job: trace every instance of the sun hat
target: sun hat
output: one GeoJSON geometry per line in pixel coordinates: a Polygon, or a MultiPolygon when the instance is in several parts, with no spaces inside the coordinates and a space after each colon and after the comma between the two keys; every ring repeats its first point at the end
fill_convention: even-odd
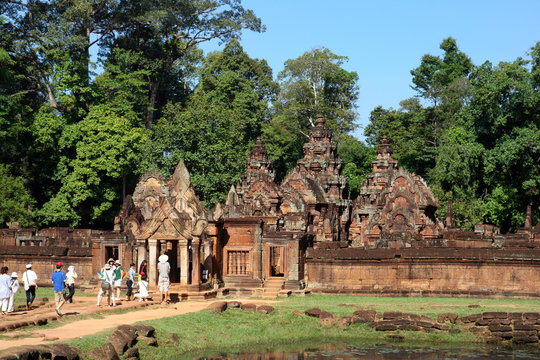
{"type": "Polygon", "coordinates": [[[110,259],[106,262],[108,263],[112,261],[114,264],[115,260],[112,258],[108,258],[110,259]]]}
{"type": "Polygon", "coordinates": [[[104,268],[106,270],[110,270],[111,268],[112,267],[108,264],[106,264],[104,268]]]}
{"type": "Polygon", "coordinates": [[[115,261],[115,264],[117,264],[121,265],[120,260],[119,259],[115,261]]]}
{"type": "Polygon", "coordinates": [[[11,275],[12,279],[13,277],[17,278],[18,276],[17,272],[13,272],[11,275]]]}
{"type": "Polygon", "coordinates": [[[26,269],[28,269],[32,268],[32,264],[27,264],[26,267],[26,269]]]}
{"type": "Polygon", "coordinates": [[[72,265],[68,267],[68,271],[74,271],[75,267],[72,265]]]}
{"type": "Polygon", "coordinates": [[[164,255],[161,255],[158,259],[160,263],[164,263],[168,261],[168,256],[166,254],[162,254],[164,255]]]}
{"type": "Polygon", "coordinates": [[[57,261],[56,266],[63,266],[63,263],[62,262],[58,262],[57,261]]]}

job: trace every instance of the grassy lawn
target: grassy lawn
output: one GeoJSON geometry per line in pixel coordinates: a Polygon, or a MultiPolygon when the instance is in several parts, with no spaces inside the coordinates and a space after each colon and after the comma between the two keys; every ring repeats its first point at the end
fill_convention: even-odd
{"type": "MultiPolygon", "coordinates": [[[[54,301],[54,292],[52,288],[39,287],[36,291],[36,299],[43,297],[49,298],[49,301],[54,301]]],[[[19,291],[15,295],[14,303],[15,307],[22,305],[26,306],[26,293],[21,285],[19,291]]],[[[75,299],[80,296],[97,296],[93,294],[78,292],[76,288],[74,298],[75,299]]],[[[33,303],[36,304],[36,301],[33,303]]]]}
{"type": "MultiPolygon", "coordinates": [[[[337,316],[350,315],[358,308],[373,309],[378,312],[391,311],[399,311],[421,314],[436,318],[439,313],[454,312],[461,316],[488,311],[529,312],[540,312],[540,300],[502,299],[425,298],[394,298],[312,295],[305,297],[294,297],[282,299],[280,303],[272,304],[276,310],[269,315],[245,311],[238,309],[230,309],[221,314],[215,314],[208,310],[177,316],[143,322],[156,328],[159,347],[154,349],[139,341],[139,347],[142,359],[160,358],[167,359],[175,359],[184,356],[191,358],[222,352],[230,353],[271,349],[304,349],[325,344],[379,344],[391,341],[385,333],[376,331],[365,324],[355,324],[345,329],[336,326],[324,327],[315,318],[293,315],[294,310],[302,311],[314,307],[331,312],[337,316]],[[177,342],[172,339],[172,334],[176,334],[179,338],[177,342]]],[[[468,332],[454,334],[399,331],[405,337],[402,343],[408,346],[423,344],[438,344],[438,346],[472,346],[482,343],[481,339],[468,332]]],[[[68,342],[70,344],[86,350],[102,345],[111,331],[68,342]]]]}

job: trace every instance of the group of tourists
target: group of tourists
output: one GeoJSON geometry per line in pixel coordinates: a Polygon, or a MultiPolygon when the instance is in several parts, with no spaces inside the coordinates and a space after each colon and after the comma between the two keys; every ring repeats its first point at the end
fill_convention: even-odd
{"type": "MultiPolygon", "coordinates": [[[[138,273],[136,271],[135,264],[131,263],[127,272],[125,272],[119,260],[115,260],[110,258],[98,274],[101,283],[97,299],[97,306],[100,306],[103,296],[107,296],[107,306],[116,306],[116,300],[120,299],[120,295],[123,279],[126,279],[126,285],[127,289],[126,296],[128,302],[137,298],[139,302],[148,301],[149,296],[148,287],[148,270],[147,261],[143,260],[140,265],[138,273]],[[132,289],[137,281],[138,292],[134,294],[132,289]]],[[[160,290],[162,303],[168,302],[168,295],[170,266],[167,255],[161,255],[158,260],[158,266],[159,275],[158,286],[160,290]]]]}
{"type": "MultiPolygon", "coordinates": [[[[12,272],[11,275],[7,275],[9,270],[7,266],[1,267],[0,276],[0,303],[2,316],[9,312],[14,312],[14,301],[15,295],[20,289],[20,285],[17,272],[12,272]]],[[[32,311],[32,304],[35,298],[35,292],[37,288],[37,275],[32,269],[32,264],[26,264],[26,270],[23,274],[22,279],[24,289],[26,293],[27,303],[27,309],[32,311]]]]}
{"type": "MultiPolygon", "coordinates": [[[[107,306],[116,306],[116,301],[120,299],[122,283],[125,278],[127,288],[126,297],[127,302],[138,298],[138,302],[148,301],[149,297],[148,286],[148,267],[146,259],[142,261],[137,273],[135,263],[131,263],[129,268],[126,272],[119,261],[110,258],[97,275],[101,281],[97,299],[97,306],[101,305],[102,297],[107,296],[107,306]],[[138,292],[134,294],[133,289],[136,283],[138,287],[138,292]]],[[[75,281],[77,277],[74,266],[69,266],[66,274],[63,270],[63,262],[57,262],[51,278],[53,285],[56,312],[59,316],[63,316],[61,309],[66,302],[72,303],[75,292],[75,281]]],[[[17,271],[8,276],[8,266],[0,268],[0,304],[2,316],[14,311],[14,298],[20,287],[17,271]]],[[[162,303],[169,302],[168,298],[170,266],[167,255],[161,255],[158,260],[157,270],[159,274],[158,283],[162,303]]],[[[26,270],[21,277],[26,296],[26,305],[28,310],[32,310],[32,305],[35,299],[38,277],[32,269],[32,264],[26,264],[26,270]]]]}

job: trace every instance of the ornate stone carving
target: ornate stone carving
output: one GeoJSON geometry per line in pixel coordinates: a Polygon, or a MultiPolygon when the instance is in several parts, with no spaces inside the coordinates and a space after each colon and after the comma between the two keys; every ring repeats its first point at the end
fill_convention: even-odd
{"type": "Polygon", "coordinates": [[[208,212],[196,195],[190,184],[190,176],[184,164],[181,160],[169,181],[165,181],[160,173],[154,170],[143,175],[136,187],[132,197],[127,197],[123,207],[118,217],[118,223],[125,226],[125,230],[130,233],[136,239],[141,240],[151,238],[165,240],[192,239],[193,236],[201,236],[205,231],[208,221],[208,212]]]}
{"type": "Polygon", "coordinates": [[[435,238],[443,231],[443,224],[434,216],[438,206],[438,202],[422,178],[398,166],[397,161],[392,158],[393,150],[385,135],[377,150],[377,158],[372,162],[373,172],[367,175],[367,181],[361,186],[360,194],[353,204],[352,211],[352,222],[349,230],[349,239],[354,247],[410,247],[415,240],[435,238]]]}

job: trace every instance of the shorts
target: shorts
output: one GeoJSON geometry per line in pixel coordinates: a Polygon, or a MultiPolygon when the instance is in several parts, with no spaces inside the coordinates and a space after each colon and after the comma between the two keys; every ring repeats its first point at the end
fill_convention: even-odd
{"type": "Polygon", "coordinates": [[[168,277],[159,277],[158,285],[160,292],[168,292],[170,282],[168,277]]]}
{"type": "Polygon", "coordinates": [[[55,301],[56,302],[60,302],[64,301],[64,297],[61,291],[54,291],[55,301]]]}
{"type": "Polygon", "coordinates": [[[115,280],[114,283],[114,287],[121,287],[122,285],[122,280],[115,280]]]}

